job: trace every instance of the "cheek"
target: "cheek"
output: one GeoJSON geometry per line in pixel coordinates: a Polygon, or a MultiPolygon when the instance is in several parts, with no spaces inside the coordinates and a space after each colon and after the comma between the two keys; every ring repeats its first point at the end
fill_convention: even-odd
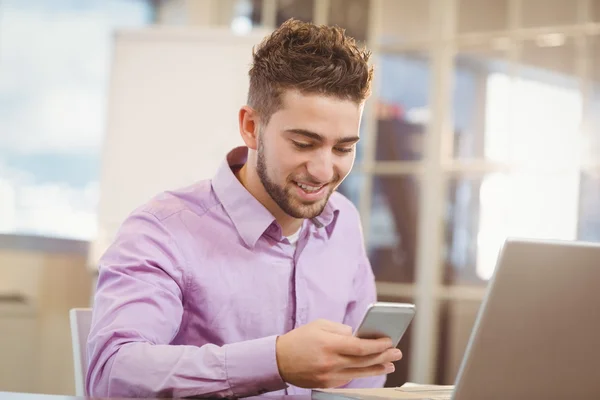
{"type": "Polygon", "coordinates": [[[284,179],[302,172],[302,166],[306,164],[308,160],[307,156],[299,152],[292,150],[286,149],[282,149],[277,155],[279,169],[284,179]]]}
{"type": "Polygon", "coordinates": [[[336,167],[337,171],[340,176],[340,179],[344,179],[351,171],[354,163],[354,158],[355,160],[354,153],[352,156],[348,156],[340,158],[338,162],[336,162],[336,167]]]}
{"type": "Polygon", "coordinates": [[[298,159],[298,155],[285,149],[280,149],[279,151],[273,152],[270,156],[269,162],[267,163],[272,179],[280,184],[284,184],[297,173],[297,168],[300,162],[298,159]]]}

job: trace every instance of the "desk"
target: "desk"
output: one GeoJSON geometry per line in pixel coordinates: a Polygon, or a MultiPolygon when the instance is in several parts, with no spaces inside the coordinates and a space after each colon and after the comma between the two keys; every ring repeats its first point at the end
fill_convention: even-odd
{"type": "MultiPolygon", "coordinates": [[[[69,396],[56,395],[36,394],[27,393],[5,392],[0,391],[0,400],[102,400],[100,398],[69,396]]],[[[246,399],[279,400],[311,400],[311,395],[284,395],[272,396],[264,395],[262,396],[249,397],[246,399]]],[[[158,399],[149,399],[152,400],[160,400],[158,399]]]]}

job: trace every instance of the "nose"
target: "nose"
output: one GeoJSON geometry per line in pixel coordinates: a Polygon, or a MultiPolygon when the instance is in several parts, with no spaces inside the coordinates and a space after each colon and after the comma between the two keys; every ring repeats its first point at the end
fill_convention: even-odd
{"type": "Polygon", "coordinates": [[[310,160],[308,161],[307,166],[308,173],[313,179],[317,181],[316,183],[324,184],[332,181],[335,173],[334,168],[334,164],[331,152],[324,151],[320,151],[313,154],[310,160]]]}

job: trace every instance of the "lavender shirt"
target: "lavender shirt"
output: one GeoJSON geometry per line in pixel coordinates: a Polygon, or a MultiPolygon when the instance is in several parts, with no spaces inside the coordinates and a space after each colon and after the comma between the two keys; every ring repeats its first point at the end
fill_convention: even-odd
{"type": "MultiPolygon", "coordinates": [[[[132,213],[121,226],[114,242],[100,260],[91,331],[88,341],[89,367],[86,378],[87,394],[98,397],[154,397],[217,396],[238,397],[262,394],[308,394],[308,390],[286,384],[279,375],[276,359],[276,337],[321,317],[356,327],[369,303],[376,299],[373,273],[365,252],[358,213],[352,203],[336,192],[332,195],[323,213],[315,219],[305,221],[296,250],[287,240],[271,214],[240,184],[231,167],[243,165],[248,151],[242,147],[233,150],[213,178],[183,189],[162,194],[132,213]]],[[[353,380],[348,387],[382,387],[386,376],[353,380]]]]}

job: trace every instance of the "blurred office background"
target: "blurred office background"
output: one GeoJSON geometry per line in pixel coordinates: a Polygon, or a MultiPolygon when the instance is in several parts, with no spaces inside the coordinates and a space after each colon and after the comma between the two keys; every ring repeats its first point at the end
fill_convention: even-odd
{"type": "Polygon", "coordinates": [[[501,244],[507,236],[600,241],[600,0],[16,0],[0,0],[0,356],[0,390],[72,394],[74,389],[68,309],[89,306],[94,274],[87,265],[90,244],[98,234],[97,212],[114,30],[161,25],[175,27],[221,27],[243,36],[253,29],[271,29],[289,18],[339,25],[373,50],[377,82],[365,113],[355,169],[339,190],[355,202],[362,215],[369,255],[377,278],[380,300],[416,302],[419,314],[401,344],[405,357],[387,383],[392,387],[408,380],[452,384],[501,244]]]}

